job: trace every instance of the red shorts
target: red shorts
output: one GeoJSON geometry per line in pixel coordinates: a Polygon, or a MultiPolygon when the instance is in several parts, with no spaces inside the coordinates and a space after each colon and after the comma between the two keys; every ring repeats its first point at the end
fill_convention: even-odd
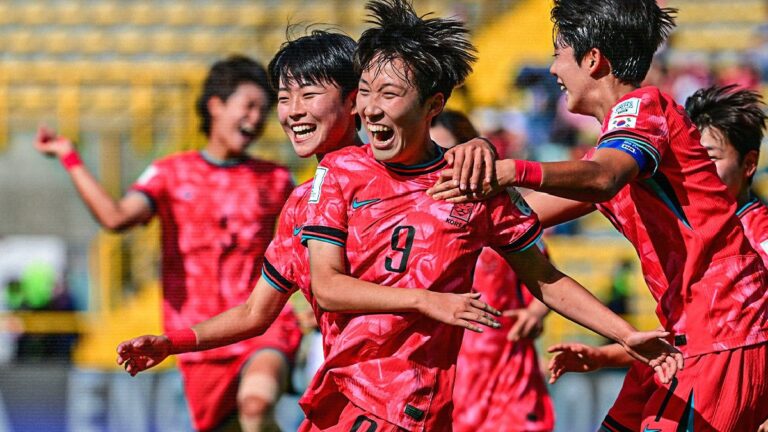
{"type": "MultiPolygon", "coordinates": [[[[257,350],[234,358],[216,359],[208,359],[204,361],[180,361],[178,366],[183,377],[185,393],[195,429],[199,431],[212,430],[221,425],[231,417],[237,411],[237,395],[242,370],[248,360],[262,350],[257,350]]],[[[290,360],[288,356],[280,350],[266,347],[263,349],[272,349],[286,356],[286,362],[290,360]]]]}
{"type": "MultiPolygon", "coordinates": [[[[768,343],[696,356],[686,359],[685,367],[669,385],[657,384],[651,393],[644,396],[645,403],[642,408],[639,427],[635,430],[633,424],[622,425],[624,429],[604,423],[608,431],[641,430],[655,430],[663,432],[682,430],[709,431],[755,431],[768,416],[768,343]]],[[[612,411],[639,405],[636,401],[622,398],[623,390],[612,411]]],[[[634,393],[634,397],[643,396],[643,391],[634,393]]]]}
{"type": "Polygon", "coordinates": [[[638,361],[632,364],[625,377],[623,385],[615,403],[608,413],[602,424],[601,431],[605,430],[613,432],[636,431],[641,431],[642,413],[646,404],[657,388],[654,369],[645,364],[638,361]]]}
{"type": "Polygon", "coordinates": [[[358,407],[352,403],[341,394],[336,394],[323,400],[323,409],[316,412],[312,419],[306,419],[299,428],[298,432],[401,432],[406,430],[379,418],[358,407]]]}
{"type": "Polygon", "coordinates": [[[482,334],[466,332],[458,359],[454,395],[453,432],[472,432],[480,430],[527,431],[550,431],[554,429],[554,413],[553,406],[539,367],[538,357],[532,341],[511,342],[506,340],[506,329],[500,337],[491,337],[493,333],[500,330],[487,330],[482,334]]]}

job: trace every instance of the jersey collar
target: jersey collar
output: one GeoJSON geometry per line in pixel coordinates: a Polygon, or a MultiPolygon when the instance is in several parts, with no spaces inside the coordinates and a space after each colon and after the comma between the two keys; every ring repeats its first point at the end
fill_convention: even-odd
{"type": "Polygon", "coordinates": [[[200,150],[199,154],[206,162],[210,164],[215,166],[224,168],[237,166],[245,163],[248,159],[247,157],[235,158],[223,160],[220,160],[213,157],[205,150],[200,150]]]}
{"type": "Polygon", "coordinates": [[[755,196],[750,193],[750,199],[743,205],[737,210],[736,215],[740,217],[749,211],[759,206],[760,200],[755,196]]]}
{"type": "Polygon", "coordinates": [[[432,141],[432,144],[435,148],[437,154],[435,158],[427,162],[415,165],[407,165],[395,163],[390,163],[382,162],[389,170],[399,175],[408,176],[415,176],[427,174],[443,169],[447,164],[444,158],[445,150],[432,141]]]}

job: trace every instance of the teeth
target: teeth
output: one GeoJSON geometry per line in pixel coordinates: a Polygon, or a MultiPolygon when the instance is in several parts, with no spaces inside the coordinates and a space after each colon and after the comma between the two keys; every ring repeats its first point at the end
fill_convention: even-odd
{"type": "Polygon", "coordinates": [[[241,131],[245,133],[252,134],[255,132],[255,127],[251,125],[241,125],[240,128],[241,131]]]}
{"type": "Polygon", "coordinates": [[[388,132],[392,129],[388,127],[383,125],[369,125],[368,127],[371,132],[375,133],[388,132]]]}
{"type": "Polygon", "coordinates": [[[296,133],[304,133],[310,131],[314,129],[314,126],[310,125],[296,125],[291,127],[292,131],[296,133]]]}
{"type": "Polygon", "coordinates": [[[560,87],[561,91],[566,91],[566,87],[562,84],[560,84],[560,87]]]}

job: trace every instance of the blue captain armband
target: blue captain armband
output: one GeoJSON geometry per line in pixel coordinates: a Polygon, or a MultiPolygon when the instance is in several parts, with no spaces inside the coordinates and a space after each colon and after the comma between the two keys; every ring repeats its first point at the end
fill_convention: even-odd
{"type": "Polygon", "coordinates": [[[607,148],[621,151],[631,156],[635,159],[641,173],[648,169],[651,173],[655,172],[658,163],[653,154],[645,148],[648,144],[618,136],[617,138],[610,138],[600,143],[597,147],[599,149],[603,149],[607,148]],[[649,165],[649,159],[651,160],[649,165]]]}

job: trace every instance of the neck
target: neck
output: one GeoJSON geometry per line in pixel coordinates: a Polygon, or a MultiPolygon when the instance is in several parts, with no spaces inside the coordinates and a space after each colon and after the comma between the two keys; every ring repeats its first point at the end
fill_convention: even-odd
{"type": "Polygon", "coordinates": [[[437,150],[435,145],[427,133],[420,141],[419,144],[412,147],[410,145],[406,145],[406,149],[410,147],[414,150],[405,156],[402,160],[397,161],[398,164],[409,166],[421,164],[434,160],[437,155],[437,150]]]}
{"type": "Polygon", "coordinates": [[[599,99],[600,103],[596,104],[592,115],[602,124],[612,109],[620,99],[629,93],[640,87],[619,81],[612,76],[607,79],[605,87],[599,90],[600,94],[599,99]]]}
{"type": "Polygon", "coordinates": [[[349,133],[341,142],[338,148],[330,149],[326,152],[318,153],[315,155],[318,162],[322,161],[322,160],[326,154],[339,150],[346,147],[353,146],[362,146],[363,144],[358,135],[356,129],[353,128],[351,136],[349,133]]]}
{"type": "Polygon", "coordinates": [[[203,150],[209,158],[217,162],[224,162],[242,160],[247,156],[243,153],[234,153],[228,150],[223,146],[215,145],[211,142],[210,142],[203,150]]]}
{"type": "Polygon", "coordinates": [[[741,190],[736,198],[737,204],[737,208],[741,208],[746,204],[749,202],[752,197],[751,191],[750,191],[749,187],[746,187],[741,189],[741,190]]]}

